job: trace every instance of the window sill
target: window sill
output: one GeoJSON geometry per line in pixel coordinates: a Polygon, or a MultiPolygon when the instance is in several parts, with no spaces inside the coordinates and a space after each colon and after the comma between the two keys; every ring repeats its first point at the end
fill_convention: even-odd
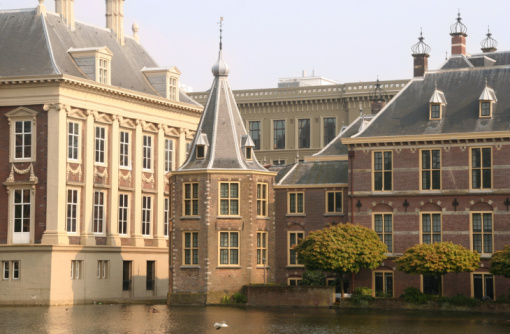
{"type": "Polygon", "coordinates": [[[232,216],[218,215],[217,218],[222,219],[241,219],[242,217],[243,216],[235,215],[237,216],[232,216]]]}
{"type": "Polygon", "coordinates": [[[257,219],[262,220],[270,220],[270,218],[269,217],[261,216],[257,216],[257,219]]]}
{"type": "Polygon", "coordinates": [[[198,265],[184,265],[179,267],[181,268],[179,269],[200,269],[200,266],[198,265]]]}
{"type": "Polygon", "coordinates": [[[131,171],[132,169],[132,167],[130,166],[119,166],[119,169],[122,170],[126,170],[131,171]]]}
{"type": "Polygon", "coordinates": [[[300,268],[304,268],[304,265],[287,265],[286,267],[287,269],[300,268]]]}
{"type": "Polygon", "coordinates": [[[337,213],[325,213],[324,215],[325,217],[336,216],[344,216],[344,213],[340,213],[341,212],[337,213]]]}
{"type": "Polygon", "coordinates": [[[11,158],[9,162],[12,163],[23,163],[34,162],[37,160],[34,158],[11,158]]]}
{"type": "Polygon", "coordinates": [[[268,266],[258,265],[257,264],[256,269],[269,269],[272,267],[268,266]]]}
{"type": "Polygon", "coordinates": [[[485,253],[480,255],[481,259],[491,259],[492,255],[492,252],[491,254],[485,253]]]}
{"type": "Polygon", "coordinates": [[[236,266],[220,265],[215,268],[217,269],[242,269],[242,267],[237,265],[236,266]]]}
{"type": "Polygon", "coordinates": [[[198,220],[202,217],[198,216],[181,216],[180,219],[183,220],[198,220]]]}
{"type": "Polygon", "coordinates": [[[286,217],[306,217],[306,214],[302,213],[290,213],[286,214],[286,217]]]}

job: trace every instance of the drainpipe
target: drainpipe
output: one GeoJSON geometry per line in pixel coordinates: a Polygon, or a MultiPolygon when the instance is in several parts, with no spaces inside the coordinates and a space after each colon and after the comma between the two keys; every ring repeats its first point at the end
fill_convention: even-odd
{"type": "Polygon", "coordinates": [[[354,224],[354,198],[353,193],[354,183],[353,172],[354,166],[353,166],[355,155],[355,151],[349,150],[348,155],[350,163],[350,175],[351,173],[350,182],[350,189],[351,211],[351,224],[354,224]]]}

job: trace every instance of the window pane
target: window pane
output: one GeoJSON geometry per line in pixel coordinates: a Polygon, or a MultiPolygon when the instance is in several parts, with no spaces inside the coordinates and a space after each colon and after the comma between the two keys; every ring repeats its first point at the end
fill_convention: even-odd
{"type": "Polygon", "coordinates": [[[430,151],[426,150],[427,151],[422,151],[422,169],[430,169],[430,151]]]}
{"type": "Polygon", "coordinates": [[[382,215],[375,215],[374,218],[374,227],[376,232],[378,233],[382,233],[383,229],[382,219],[382,215]]]}

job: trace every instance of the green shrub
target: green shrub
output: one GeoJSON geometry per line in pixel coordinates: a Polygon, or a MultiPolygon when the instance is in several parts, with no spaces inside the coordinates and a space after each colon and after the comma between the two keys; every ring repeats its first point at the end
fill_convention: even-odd
{"type": "Polygon", "coordinates": [[[300,285],[307,286],[325,286],[326,281],[324,275],[322,271],[315,271],[307,270],[303,273],[302,277],[302,281],[301,279],[300,285]]]}
{"type": "Polygon", "coordinates": [[[245,296],[243,293],[237,292],[229,299],[235,303],[242,304],[247,302],[246,294],[245,296]]]}
{"type": "Polygon", "coordinates": [[[480,304],[480,300],[473,298],[465,296],[465,295],[458,294],[452,297],[441,297],[436,301],[440,304],[447,304],[457,306],[476,306],[480,304]]]}
{"type": "Polygon", "coordinates": [[[412,287],[408,287],[404,290],[404,294],[401,295],[401,298],[403,298],[405,302],[417,304],[425,304],[429,302],[429,301],[434,299],[438,296],[434,296],[423,294],[419,289],[412,287]]]}
{"type": "Polygon", "coordinates": [[[358,294],[353,294],[351,298],[351,301],[356,304],[367,304],[375,300],[375,298],[374,297],[370,295],[358,294]]]}
{"type": "Polygon", "coordinates": [[[372,296],[373,292],[372,289],[371,289],[367,287],[359,287],[354,289],[353,296],[359,295],[368,296],[372,296]]]}

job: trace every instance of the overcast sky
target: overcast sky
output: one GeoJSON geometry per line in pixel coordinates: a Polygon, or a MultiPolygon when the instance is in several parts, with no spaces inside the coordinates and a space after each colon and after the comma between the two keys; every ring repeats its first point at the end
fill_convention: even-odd
{"type": "MultiPolygon", "coordinates": [[[[459,7],[464,24],[468,27],[467,49],[469,53],[480,53],[480,43],[485,37],[488,25],[499,45],[497,50],[508,50],[510,41],[510,4],[509,0],[433,0],[423,1],[401,0],[250,0],[125,0],[125,32],[130,35],[132,23],[137,22],[140,27],[139,36],[142,44],[161,66],[177,66],[182,72],[181,81],[199,91],[209,89],[212,81],[211,67],[217,59],[219,36],[218,18],[224,16],[223,42],[224,58],[231,68],[229,79],[232,89],[276,88],[278,78],[301,76],[302,70],[341,82],[372,81],[379,75],[380,80],[406,79],[412,76],[411,46],[416,43],[422,27],[426,43],[431,47],[429,69],[438,68],[445,59],[445,52],[450,53],[450,27],[455,21],[459,7]]],[[[105,0],[75,0],[75,16],[77,20],[105,27],[105,0]]],[[[0,10],[38,6],[38,0],[0,0],[0,10]]],[[[48,11],[54,11],[54,0],[44,0],[48,11]]]]}

